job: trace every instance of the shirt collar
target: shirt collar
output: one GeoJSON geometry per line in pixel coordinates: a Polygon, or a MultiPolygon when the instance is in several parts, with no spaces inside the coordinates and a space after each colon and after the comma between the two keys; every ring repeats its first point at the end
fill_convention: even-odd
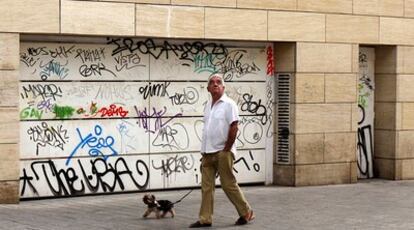
{"type": "MultiPolygon", "coordinates": [[[[225,92],[224,92],[222,96],[217,100],[216,105],[218,101],[219,102],[221,101],[223,102],[228,100],[228,97],[225,92]]],[[[210,98],[209,102],[208,100],[209,107],[211,107],[212,101],[213,101],[211,97],[210,98]]]]}
{"type": "Polygon", "coordinates": [[[227,97],[226,93],[222,93],[224,94],[217,100],[220,101],[226,101],[228,97],[227,97]]]}

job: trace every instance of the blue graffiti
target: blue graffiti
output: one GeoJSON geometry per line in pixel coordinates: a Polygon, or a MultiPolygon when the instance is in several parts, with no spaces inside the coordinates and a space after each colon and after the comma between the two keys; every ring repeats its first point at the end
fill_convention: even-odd
{"type": "Polygon", "coordinates": [[[129,136],[127,135],[129,131],[125,123],[120,123],[122,124],[117,125],[117,128],[119,132],[121,135],[124,135],[129,136]]]}
{"type": "Polygon", "coordinates": [[[84,138],[80,132],[79,128],[76,129],[80,139],[80,143],[76,146],[67,159],[66,164],[67,167],[73,157],[77,152],[79,149],[83,149],[86,145],[89,149],[88,154],[93,157],[96,157],[101,156],[105,161],[109,158],[107,157],[118,155],[118,152],[111,146],[113,146],[115,142],[114,137],[110,136],[105,137],[107,138],[99,137],[102,133],[102,129],[100,125],[96,125],[94,131],[95,136],[91,133],[90,133],[85,137],[84,138]],[[109,149],[109,154],[105,154],[100,150],[103,149],[109,149]]]}
{"type": "Polygon", "coordinates": [[[40,68],[42,68],[42,69],[40,73],[41,80],[45,81],[51,76],[54,74],[60,79],[64,79],[68,76],[69,72],[69,69],[67,68],[66,67],[68,63],[62,64],[54,60],[52,60],[45,64],[44,65],[41,61],[40,68]]]}

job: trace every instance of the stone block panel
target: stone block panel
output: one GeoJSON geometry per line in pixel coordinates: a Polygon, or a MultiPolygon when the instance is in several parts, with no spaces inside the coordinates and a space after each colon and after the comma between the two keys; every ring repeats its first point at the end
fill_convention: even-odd
{"type": "Polygon", "coordinates": [[[0,158],[2,159],[0,162],[0,181],[13,180],[19,180],[20,166],[19,149],[18,144],[0,144],[0,158]]]}
{"type": "Polygon", "coordinates": [[[353,14],[374,15],[391,16],[402,17],[404,13],[404,0],[354,0],[353,3],[353,14]]]}
{"type": "Polygon", "coordinates": [[[169,37],[169,19],[171,15],[171,6],[164,6],[142,5],[136,5],[136,35],[148,36],[161,37],[169,37]]]}
{"type": "Polygon", "coordinates": [[[18,109],[16,108],[0,108],[0,144],[3,143],[9,144],[12,143],[18,143],[19,137],[19,122],[18,109]]]}
{"type": "Polygon", "coordinates": [[[274,43],[274,53],[278,55],[275,59],[275,71],[278,72],[295,72],[296,46],[296,44],[292,42],[276,42],[278,43],[274,43]]]}
{"type": "Polygon", "coordinates": [[[414,137],[414,131],[397,131],[396,134],[397,138],[396,139],[397,145],[396,152],[396,156],[395,158],[399,159],[414,158],[414,141],[413,143],[414,137]]]}
{"type": "Polygon", "coordinates": [[[294,78],[294,99],[295,103],[323,103],[325,99],[325,78],[324,74],[307,74],[297,73],[294,78]]]}
{"type": "Polygon", "coordinates": [[[387,159],[375,158],[374,163],[374,175],[379,178],[393,180],[401,178],[397,175],[396,168],[396,160],[392,159],[387,159]]]}
{"type": "Polygon", "coordinates": [[[18,0],[14,1],[6,0],[0,0],[0,32],[13,32],[36,33],[59,33],[59,24],[60,0],[18,0]]]}
{"type": "Polygon", "coordinates": [[[131,3],[96,2],[86,1],[62,1],[61,18],[61,32],[69,34],[96,35],[125,35],[130,36],[135,35],[135,5],[131,3]]]}
{"type": "Polygon", "coordinates": [[[295,104],[295,128],[294,133],[311,133],[334,132],[347,132],[351,131],[351,104],[295,104]]]}
{"type": "Polygon", "coordinates": [[[352,47],[352,72],[354,73],[358,73],[359,71],[359,45],[357,44],[353,44],[352,47]]]}
{"type": "Polygon", "coordinates": [[[405,130],[410,129],[414,129],[414,103],[402,103],[402,126],[401,128],[405,130]]]}
{"type": "Polygon", "coordinates": [[[325,100],[327,103],[342,102],[348,102],[353,103],[357,102],[357,78],[356,74],[325,74],[325,100]]]}
{"type": "Polygon", "coordinates": [[[20,43],[18,34],[8,33],[0,33],[0,70],[17,70],[19,66],[19,43],[20,43]]]}
{"type": "Polygon", "coordinates": [[[322,163],[324,154],[324,134],[299,134],[295,136],[295,144],[294,148],[295,156],[295,164],[309,164],[322,163]]]}
{"type": "Polygon", "coordinates": [[[375,77],[375,92],[374,94],[376,103],[377,102],[395,102],[397,99],[397,75],[395,74],[376,74],[375,77]]]}
{"type": "Polygon", "coordinates": [[[414,102],[414,75],[398,75],[397,80],[398,78],[398,90],[397,94],[398,98],[398,102],[414,102]]]}
{"type": "Polygon", "coordinates": [[[296,0],[262,0],[258,1],[246,0],[237,0],[237,7],[240,8],[251,8],[262,9],[283,10],[295,10],[296,8],[296,0]]]}
{"type": "Polygon", "coordinates": [[[356,133],[351,132],[349,133],[326,133],[324,141],[324,162],[330,163],[339,162],[356,162],[356,133]]]}
{"type": "Polygon", "coordinates": [[[267,11],[261,10],[230,9],[206,8],[205,11],[205,38],[212,39],[223,39],[246,40],[267,40],[267,11]]]}
{"type": "Polygon", "coordinates": [[[297,0],[297,7],[299,11],[310,11],[325,12],[346,13],[352,13],[352,4],[353,4],[352,0],[297,0]]]}
{"type": "Polygon", "coordinates": [[[158,4],[171,4],[171,0],[100,0],[98,1],[107,2],[118,2],[135,3],[141,3],[158,4]]]}
{"type": "Polygon", "coordinates": [[[18,78],[19,71],[16,70],[12,71],[0,70],[0,106],[15,107],[17,107],[19,104],[18,87],[19,83],[18,78]]]}
{"type": "Polygon", "coordinates": [[[353,103],[352,105],[351,103],[351,117],[352,115],[351,124],[351,130],[352,132],[356,132],[358,128],[358,123],[362,117],[360,115],[360,110],[357,103],[353,103]]]}
{"type": "Polygon", "coordinates": [[[190,7],[168,6],[137,5],[136,10],[136,34],[142,36],[176,37],[195,38],[204,38],[204,9],[199,7],[190,7]]]}
{"type": "Polygon", "coordinates": [[[395,119],[395,130],[399,130],[403,129],[403,104],[405,103],[395,103],[395,112],[396,110],[395,119]]]}
{"type": "MultiPolygon", "coordinates": [[[[397,73],[398,60],[397,58],[397,51],[396,46],[377,46],[375,49],[375,74],[393,74],[397,73]]],[[[398,52],[401,53],[399,50],[398,52]]]]}
{"type": "Polygon", "coordinates": [[[374,135],[374,143],[375,157],[382,158],[391,159],[395,159],[396,157],[397,152],[397,148],[396,142],[397,132],[395,131],[383,130],[375,130],[374,135]]]}
{"type": "Polygon", "coordinates": [[[0,181],[0,204],[18,204],[19,202],[20,197],[19,196],[19,180],[15,180],[17,181],[0,181]]]}
{"type": "Polygon", "coordinates": [[[379,43],[379,18],[377,17],[362,16],[340,15],[329,15],[328,13],[326,20],[326,42],[344,42],[367,43],[379,43]]]}
{"type": "Polygon", "coordinates": [[[309,72],[332,73],[352,73],[352,44],[320,43],[297,43],[297,72],[309,72]]]}
{"type": "Polygon", "coordinates": [[[325,41],[325,14],[305,13],[283,12],[278,12],[270,11],[268,21],[268,40],[283,41],[325,41]]]}
{"type": "Polygon", "coordinates": [[[350,165],[350,175],[351,173],[350,183],[357,183],[358,181],[358,169],[357,162],[351,162],[350,165]]]}
{"type": "Polygon", "coordinates": [[[407,74],[414,74],[414,47],[410,46],[399,46],[398,49],[398,54],[399,54],[398,58],[401,59],[401,64],[398,73],[407,74]]]}
{"type": "Polygon", "coordinates": [[[414,17],[414,0],[405,0],[404,5],[404,16],[407,17],[414,17]]]}
{"type": "Polygon", "coordinates": [[[396,130],[396,104],[394,103],[389,103],[377,102],[374,107],[375,113],[375,121],[374,123],[375,129],[396,130]]]}
{"type": "Polygon", "coordinates": [[[409,180],[414,179],[414,159],[405,159],[400,161],[401,163],[401,179],[404,180],[409,180]]]}
{"type": "Polygon", "coordinates": [[[222,7],[230,7],[235,8],[236,6],[237,0],[171,0],[171,4],[176,5],[184,5],[203,6],[222,7]]]}
{"type": "Polygon", "coordinates": [[[273,176],[274,176],[273,180],[274,184],[279,185],[290,186],[294,186],[295,184],[295,166],[289,165],[282,165],[274,164],[273,167],[273,176]]]}
{"type": "Polygon", "coordinates": [[[204,8],[184,7],[174,7],[171,14],[170,31],[172,37],[178,37],[199,38],[203,38],[205,34],[204,33],[204,8]]]}
{"type": "Polygon", "coordinates": [[[412,39],[414,36],[414,19],[401,18],[397,18],[381,17],[380,20],[380,44],[393,44],[410,45],[414,45],[414,40],[412,39]]]}
{"type": "Polygon", "coordinates": [[[305,165],[297,165],[295,170],[296,176],[296,186],[320,185],[335,184],[340,184],[351,183],[350,163],[338,163],[334,164],[327,164],[305,165]]]}

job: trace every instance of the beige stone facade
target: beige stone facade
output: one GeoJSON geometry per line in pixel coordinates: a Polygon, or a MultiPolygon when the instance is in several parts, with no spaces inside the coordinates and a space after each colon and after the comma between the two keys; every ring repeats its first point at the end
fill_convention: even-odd
{"type": "Polygon", "coordinates": [[[18,92],[19,48],[20,36],[28,34],[64,36],[125,36],[200,39],[212,39],[245,41],[274,42],[276,72],[292,73],[294,77],[292,87],[293,97],[291,101],[292,114],[290,135],[292,162],[287,165],[273,164],[274,184],[299,186],[356,182],[357,96],[358,48],[365,45],[375,47],[376,52],[375,143],[375,166],[378,177],[393,179],[414,179],[414,58],[414,1],[410,0],[266,0],[260,1],[238,0],[120,0],[81,1],[61,0],[0,0],[0,150],[0,203],[15,203],[19,201],[19,161],[18,92]]]}
{"type": "Polygon", "coordinates": [[[19,48],[19,33],[0,33],[0,76],[1,80],[0,87],[0,128],[1,132],[0,137],[0,153],[1,157],[0,168],[0,203],[17,203],[19,200],[19,160],[19,145],[18,147],[19,137],[18,92],[18,84],[19,48]]]}

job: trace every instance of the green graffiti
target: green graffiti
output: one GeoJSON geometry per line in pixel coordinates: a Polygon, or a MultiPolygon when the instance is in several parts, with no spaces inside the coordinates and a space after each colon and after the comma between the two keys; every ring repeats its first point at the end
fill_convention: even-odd
{"type": "Polygon", "coordinates": [[[216,66],[213,65],[213,62],[215,58],[213,55],[214,54],[206,54],[203,53],[195,55],[194,60],[195,67],[194,68],[194,72],[200,73],[203,72],[208,72],[213,73],[217,71],[216,66]]]}
{"type": "Polygon", "coordinates": [[[358,86],[358,93],[359,91],[358,98],[358,105],[359,105],[364,108],[367,108],[368,104],[368,100],[371,94],[368,87],[364,84],[363,83],[359,83],[358,86]]]}
{"type": "Polygon", "coordinates": [[[370,94],[368,93],[364,93],[366,94],[360,95],[358,97],[358,105],[362,106],[363,108],[367,108],[368,104],[368,98],[370,94]]]}
{"type": "Polygon", "coordinates": [[[41,111],[35,108],[27,107],[20,112],[20,118],[23,119],[28,119],[32,118],[41,119],[43,114],[43,111],[41,111]]]}
{"type": "Polygon", "coordinates": [[[53,109],[54,114],[55,112],[55,117],[60,119],[69,118],[73,116],[73,111],[74,113],[75,109],[69,106],[61,106],[55,105],[53,109]]]}

